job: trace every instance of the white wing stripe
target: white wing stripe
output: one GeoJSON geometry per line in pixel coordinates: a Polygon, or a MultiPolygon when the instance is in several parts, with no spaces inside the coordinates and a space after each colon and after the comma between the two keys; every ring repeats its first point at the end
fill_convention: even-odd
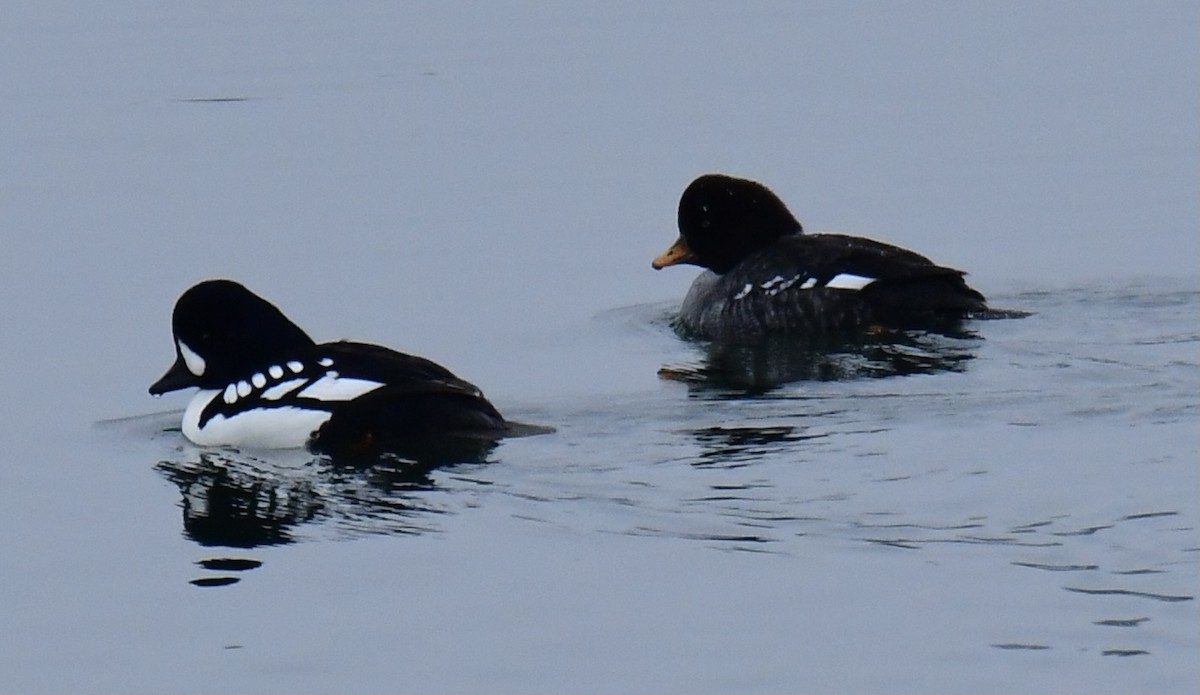
{"type": "Polygon", "coordinates": [[[874,282],[877,279],[848,273],[842,273],[833,277],[829,282],[825,284],[825,288],[835,289],[860,290],[874,282]]]}
{"type": "Polygon", "coordinates": [[[272,386],[264,391],[261,397],[266,400],[278,400],[307,382],[306,378],[294,378],[272,386]]]}
{"type": "Polygon", "coordinates": [[[341,378],[334,376],[326,375],[314,381],[298,393],[297,397],[312,398],[320,400],[339,401],[351,400],[383,386],[382,383],[369,380],[352,378],[341,378]]]}

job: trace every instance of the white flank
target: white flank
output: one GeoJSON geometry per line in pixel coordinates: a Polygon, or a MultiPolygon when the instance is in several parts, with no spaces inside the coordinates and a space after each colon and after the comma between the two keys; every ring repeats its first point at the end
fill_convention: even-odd
{"type": "Polygon", "coordinates": [[[314,381],[298,393],[299,397],[338,401],[351,400],[383,386],[380,382],[362,379],[348,378],[340,378],[335,375],[330,374],[314,381]]]}
{"type": "MultiPolygon", "coordinates": [[[[187,438],[197,444],[201,443],[197,438],[199,434],[198,424],[199,418],[205,407],[222,392],[214,389],[201,389],[193,396],[184,413],[182,421],[182,430],[187,438]]],[[[229,393],[231,386],[225,389],[224,401],[230,404],[229,393]]]]}
{"type": "Polygon", "coordinates": [[[195,376],[203,376],[206,366],[205,359],[181,341],[177,341],[178,348],[188,370],[195,376]]]}
{"type": "MultiPolygon", "coordinates": [[[[223,401],[228,404],[233,404],[238,399],[236,385],[230,383],[224,390],[223,401]]],[[[207,391],[200,391],[201,395],[207,391]]]]}
{"type": "Polygon", "coordinates": [[[304,378],[296,378],[277,384],[265,390],[260,396],[266,400],[277,400],[299,387],[308,381],[304,378]]]}
{"type": "Polygon", "coordinates": [[[753,284],[747,283],[740,292],[733,297],[734,300],[739,300],[747,296],[753,289],[753,284]]]}
{"type": "Polygon", "coordinates": [[[255,373],[251,378],[252,385],[256,388],[262,388],[266,383],[266,377],[261,373],[255,373]]]}
{"type": "Polygon", "coordinates": [[[274,379],[280,379],[284,374],[283,368],[277,365],[272,365],[268,370],[270,377],[274,379]]]}
{"type": "Polygon", "coordinates": [[[874,282],[877,279],[846,273],[835,275],[824,287],[834,289],[860,290],[874,282]]]}
{"type": "Polygon", "coordinates": [[[215,446],[219,445],[266,449],[300,448],[304,446],[312,433],[329,419],[331,413],[321,410],[312,410],[290,406],[255,408],[230,417],[218,415],[210,419],[201,430],[198,425],[199,418],[206,405],[220,393],[215,390],[202,390],[192,399],[183,417],[182,428],[184,435],[195,444],[203,446],[215,446]]]}

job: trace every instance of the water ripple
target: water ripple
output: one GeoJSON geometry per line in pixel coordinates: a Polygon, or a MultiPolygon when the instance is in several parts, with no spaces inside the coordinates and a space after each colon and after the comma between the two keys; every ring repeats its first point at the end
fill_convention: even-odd
{"type": "Polygon", "coordinates": [[[1151,599],[1166,602],[1178,602],[1194,600],[1194,596],[1188,595],[1172,595],[1115,588],[1098,589],[1075,587],[1062,587],[1068,591],[1092,595],[1103,595],[1126,596],[1151,599]]]}

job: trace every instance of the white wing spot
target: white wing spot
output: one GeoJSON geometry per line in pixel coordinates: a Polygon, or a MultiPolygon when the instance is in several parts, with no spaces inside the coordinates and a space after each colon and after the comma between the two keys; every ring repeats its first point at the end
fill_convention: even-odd
{"type": "Polygon", "coordinates": [[[300,373],[305,368],[301,362],[293,360],[286,363],[287,368],[291,370],[294,373],[300,373]]]}
{"type": "Polygon", "coordinates": [[[860,290],[877,280],[873,278],[847,273],[842,273],[833,277],[830,281],[825,284],[825,288],[835,289],[860,290]]]}
{"type": "Polygon", "coordinates": [[[236,386],[235,384],[229,384],[224,390],[223,395],[223,399],[226,404],[232,404],[236,402],[238,397],[236,386]]]}
{"type": "Polygon", "coordinates": [[[333,364],[333,359],[326,357],[320,359],[318,363],[324,367],[331,367],[333,364]]]}
{"type": "Polygon", "coordinates": [[[778,276],[760,286],[771,296],[775,296],[793,286],[802,276],[800,273],[785,281],[782,276],[778,276]]]}
{"type": "Polygon", "coordinates": [[[817,278],[809,278],[801,284],[800,289],[804,290],[811,289],[815,286],[817,282],[817,278]]]}
{"type": "Polygon", "coordinates": [[[255,388],[262,388],[266,383],[266,378],[264,374],[260,373],[255,373],[251,378],[251,382],[255,388]]]}
{"type": "Polygon", "coordinates": [[[753,289],[753,284],[747,283],[740,292],[733,297],[734,300],[739,300],[745,297],[750,294],[753,289]]]}
{"type": "Polygon", "coordinates": [[[284,374],[283,368],[277,365],[272,365],[268,370],[269,375],[274,379],[280,379],[284,374]]]}
{"type": "Polygon", "coordinates": [[[251,387],[249,383],[243,380],[236,383],[236,392],[239,397],[243,397],[248,396],[251,392],[251,387]]]}

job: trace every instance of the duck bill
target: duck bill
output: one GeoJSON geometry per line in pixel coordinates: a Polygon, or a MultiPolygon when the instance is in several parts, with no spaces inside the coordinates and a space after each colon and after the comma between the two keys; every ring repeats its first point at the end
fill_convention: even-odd
{"type": "Polygon", "coordinates": [[[196,378],[189,370],[181,355],[170,368],[153,384],[149,388],[149,394],[157,396],[169,392],[191,387],[198,386],[196,378]]]}
{"type": "Polygon", "coordinates": [[[668,249],[652,261],[652,266],[656,271],[669,266],[681,264],[693,264],[698,265],[698,260],[681,235],[668,249]]]}

